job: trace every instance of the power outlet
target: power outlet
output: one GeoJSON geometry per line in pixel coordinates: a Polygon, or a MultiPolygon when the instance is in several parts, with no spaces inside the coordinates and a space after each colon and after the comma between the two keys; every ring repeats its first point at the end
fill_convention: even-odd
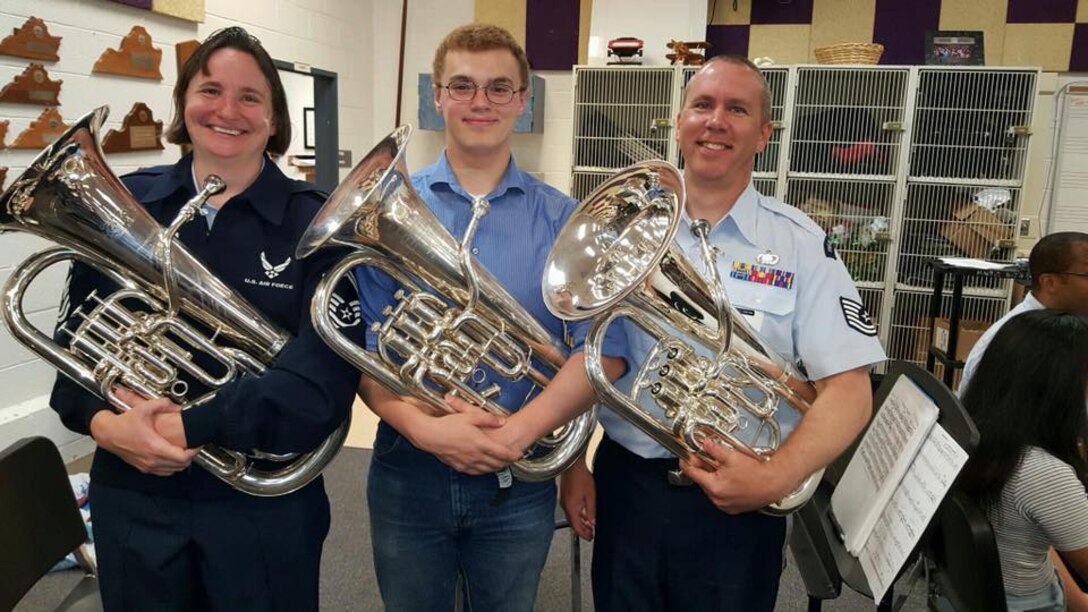
{"type": "Polygon", "coordinates": [[[1025,237],[1029,236],[1030,232],[1030,218],[1021,218],[1020,222],[1019,233],[1020,237],[1025,237]]]}
{"type": "Polygon", "coordinates": [[[338,166],[342,168],[352,168],[352,154],[351,150],[338,150],[338,166]]]}

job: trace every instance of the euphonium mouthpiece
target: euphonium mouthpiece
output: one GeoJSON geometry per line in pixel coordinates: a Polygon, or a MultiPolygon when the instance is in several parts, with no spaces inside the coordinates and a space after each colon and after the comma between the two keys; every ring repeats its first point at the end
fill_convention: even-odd
{"type": "Polygon", "coordinates": [[[202,192],[206,194],[205,198],[221,193],[226,187],[225,181],[219,176],[214,174],[210,174],[205,179],[202,192]]]}

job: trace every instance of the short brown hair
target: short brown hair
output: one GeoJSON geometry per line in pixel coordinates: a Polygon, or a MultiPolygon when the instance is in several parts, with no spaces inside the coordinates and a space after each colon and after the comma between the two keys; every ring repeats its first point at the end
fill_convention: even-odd
{"type": "MultiPolygon", "coordinates": [[[[706,61],[702,68],[689,80],[688,85],[697,76],[714,63],[722,63],[740,66],[749,69],[759,80],[761,86],[760,99],[761,122],[771,121],[771,95],[769,85],[760,68],[744,56],[727,54],[721,54],[713,57],[706,61]]],[[[682,95],[681,109],[686,103],[688,89],[686,85],[682,95]]]]}
{"type": "Polygon", "coordinates": [[[436,87],[443,75],[446,56],[449,51],[460,51],[479,52],[500,49],[508,50],[514,57],[519,67],[520,89],[529,87],[529,64],[524,50],[511,34],[501,27],[489,24],[468,24],[456,28],[445,37],[436,49],[432,66],[432,78],[436,87]]]}
{"type": "Polygon", "coordinates": [[[206,75],[210,57],[219,49],[230,48],[252,55],[268,82],[271,94],[272,120],[274,131],[266,144],[265,151],[273,156],[279,156],[285,153],[291,141],[291,125],[285,91],[275,64],[258,39],[240,27],[228,27],[212,33],[190,56],[182,68],[173,91],[174,115],[172,122],[166,132],[167,141],[174,144],[192,145],[192,141],[185,125],[185,97],[188,87],[198,70],[206,75]]]}

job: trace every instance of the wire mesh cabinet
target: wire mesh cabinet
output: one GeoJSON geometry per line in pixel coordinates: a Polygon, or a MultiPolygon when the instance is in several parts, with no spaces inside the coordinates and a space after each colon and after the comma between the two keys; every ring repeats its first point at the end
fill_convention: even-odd
{"type": "MultiPolygon", "coordinates": [[[[599,67],[579,66],[574,68],[574,127],[571,196],[580,200],[616,171],[636,162],[651,159],[665,159],[683,168],[683,161],[676,146],[672,130],[684,87],[698,69],[691,67],[599,67]]],[[[775,126],[769,146],[757,159],[756,188],[770,195],[776,195],[789,70],[785,67],[772,67],[764,71],[772,90],[772,111],[775,126]]]]}
{"type": "MultiPolygon", "coordinates": [[[[920,67],[915,70],[910,135],[910,149],[904,172],[904,191],[898,219],[897,244],[890,274],[895,280],[891,330],[886,346],[891,357],[924,363],[929,341],[928,307],[933,288],[932,270],[925,262],[934,256],[958,256],[1012,260],[1014,254],[1032,117],[1040,73],[1034,69],[920,67]]],[[[967,281],[956,359],[964,359],[973,344],[963,333],[977,335],[1007,311],[1013,281],[982,277],[967,281]]],[[[944,300],[942,318],[947,318],[951,300],[944,300]]]]}
{"type": "Polygon", "coordinates": [[[795,94],[790,116],[789,150],[784,201],[802,210],[823,228],[853,278],[882,338],[886,343],[885,309],[889,275],[889,253],[893,244],[892,229],[899,192],[898,169],[901,165],[909,95],[910,69],[903,67],[882,67],[800,66],[795,69],[793,85],[795,94]]]}
{"type": "MultiPolygon", "coordinates": [[[[1033,108],[1038,86],[1038,70],[978,67],[827,66],[777,66],[763,69],[771,89],[773,133],[767,148],[756,160],[753,179],[757,189],[800,208],[825,229],[853,277],[890,357],[923,364],[929,340],[928,301],[934,282],[926,260],[939,255],[1010,259],[1013,255],[1033,108]]],[[[684,87],[697,69],[688,67],[575,67],[574,72],[574,136],[572,196],[581,200],[611,173],[636,161],[656,157],[683,165],[671,131],[684,87]]],[[[967,288],[964,315],[968,328],[984,327],[1007,311],[1011,280],[977,280],[967,288]]]]}

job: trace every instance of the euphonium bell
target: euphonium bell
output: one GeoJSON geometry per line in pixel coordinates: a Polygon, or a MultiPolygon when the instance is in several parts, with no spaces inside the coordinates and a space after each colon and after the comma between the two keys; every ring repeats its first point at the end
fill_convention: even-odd
{"type": "MultiPolygon", "coordinates": [[[[120,412],[130,408],[113,393],[114,386],[125,386],[148,398],[165,396],[185,408],[211,399],[218,388],[244,374],[261,374],[283,347],[289,337],[209,271],[183,245],[173,239],[177,230],[196,214],[206,199],[224,187],[219,178],[210,176],[202,191],[185,205],[169,228],[163,228],[133,197],[105,163],[97,138],[109,108],[103,106],[83,117],[40,154],[0,197],[0,232],[25,231],[62,245],[34,254],[13,271],[2,292],[2,315],[14,339],[120,412]],[[70,344],[63,347],[29,323],[21,306],[26,290],[43,270],[61,262],[84,262],[120,287],[110,296],[94,296],[90,311],[80,311],[81,324],[68,332],[70,344]],[[212,369],[202,368],[194,362],[193,353],[203,356],[212,369]],[[189,380],[210,391],[194,394],[189,380]]],[[[283,495],[299,489],[314,479],[339,451],[349,427],[346,421],[312,452],[276,455],[256,450],[243,452],[205,445],[193,461],[234,488],[257,497],[283,495]],[[257,468],[254,460],[272,461],[273,469],[257,468]]]]}
{"type": "MultiPolygon", "coordinates": [[[[403,125],[377,144],[338,186],[301,239],[295,256],[302,258],[327,245],[345,246],[355,250],[326,274],[315,293],[311,312],[316,331],[340,356],[397,395],[413,396],[445,411],[444,395],[452,392],[492,413],[504,415],[509,412],[493,400],[497,385],[481,392],[469,385],[472,374],[483,364],[512,381],[526,378],[542,389],[567,359],[568,349],[527,312],[486,270],[473,261],[468,252],[479,221],[487,212],[487,201],[478,198],[473,205],[473,219],[460,243],[452,236],[413,190],[403,160],[412,129],[403,125]],[[377,335],[377,351],[368,351],[341,334],[329,314],[328,302],[338,278],[359,266],[381,269],[400,285],[395,306],[386,309],[384,322],[372,324],[377,335]]],[[[554,433],[538,441],[534,449],[511,467],[515,476],[525,481],[547,480],[567,468],[580,454],[592,433],[596,413],[594,407],[554,433]]]]}
{"type": "MultiPolygon", "coordinates": [[[[714,464],[701,445],[708,438],[761,460],[769,459],[782,442],[776,414],[782,406],[804,415],[815,396],[815,389],[793,366],[775,353],[730,305],[718,275],[713,248],[706,242],[707,224],[700,220],[691,225],[701,244],[709,279],[702,278],[674,242],[686,196],[681,172],[665,161],[647,161],[632,166],[611,176],[579,205],[558,237],[546,262],[543,290],[546,305],[553,314],[568,321],[595,317],[584,347],[588,376],[602,402],[678,457],[695,454],[714,464]],[[624,394],[606,379],[601,363],[602,343],[608,326],[623,316],[657,340],[635,378],[630,394],[624,394]]],[[[763,511],[773,514],[791,513],[812,497],[823,470],[807,478],[798,490],[763,511]]]]}

